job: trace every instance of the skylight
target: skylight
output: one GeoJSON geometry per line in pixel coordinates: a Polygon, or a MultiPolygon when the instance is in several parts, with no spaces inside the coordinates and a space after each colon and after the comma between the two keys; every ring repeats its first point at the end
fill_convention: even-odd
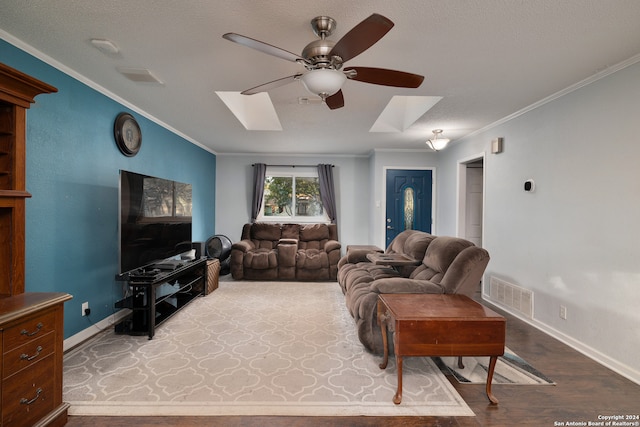
{"type": "Polygon", "coordinates": [[[261,130],[282,131],[282,127],[272,102],[267,92],[262,92],[251,95],[243,95],[239,92],[227,91],[217,91],[215,92],[247,130],[261,130]]]}
{"type": "Polygon", "coordinates": [[[415,123],[415,122],[438,102],[443,98],[439,96],[393,96],[392,98],[368,132],[403,132],[415,123]]]}

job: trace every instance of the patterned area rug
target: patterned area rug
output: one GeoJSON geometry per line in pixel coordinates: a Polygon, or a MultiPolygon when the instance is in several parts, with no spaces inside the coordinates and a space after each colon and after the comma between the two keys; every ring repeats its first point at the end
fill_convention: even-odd
{"type": "Polygon", "coordinates": [[[392,416],[473,416],[473,413],[430,358],[408,358],[403,368],[403,401],[399,406],[392,403],[398,381],[393,357],[386,370],[379,369],[380,357],[369,354],[359,342],[353,320],[348,312],[338,283],[259,282],[221,281],[219,289],[208,296],[197,299],[158,328],[154,340],[105,332],[65,355],[63,399],[71,404],[70,415],[297,415],[312,416],[351,415],[392,416]]]}
{"type": "MultiPolygon", "coordinates": [[[[491,384],[552,385],[556,384],[508,348],[505,347],[505,354],[498,359],[491,384]]],[[[488,371],[489,357],[463,357],[463,368],[458,368],[458,358],[450,357],[433,358],[443,372],[452,374],[460,383],[469,384],[485,384],[488,371]]]]}

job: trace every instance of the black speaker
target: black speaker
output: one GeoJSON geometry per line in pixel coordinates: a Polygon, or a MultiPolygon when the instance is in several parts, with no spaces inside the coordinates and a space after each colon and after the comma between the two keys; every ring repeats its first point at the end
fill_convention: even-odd
{"type": "Polygon", "coordinates": [[[206,256],[206,249],[205,242],[192,242],[192,249],[195,249],[196,253],[195,254],[195,259],[199,259],[206,256]]]}

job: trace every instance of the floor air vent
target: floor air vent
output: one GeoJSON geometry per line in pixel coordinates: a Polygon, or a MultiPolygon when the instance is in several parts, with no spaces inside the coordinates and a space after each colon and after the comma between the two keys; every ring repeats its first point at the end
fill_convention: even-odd
{"type": "Polygon", "coordinates": [[[494,277],[490,277],[490,298],[494,301],[512,309],[516,310],[529,318],[532,318],[533,310],[533,294],[531,291],[494,277]]]}

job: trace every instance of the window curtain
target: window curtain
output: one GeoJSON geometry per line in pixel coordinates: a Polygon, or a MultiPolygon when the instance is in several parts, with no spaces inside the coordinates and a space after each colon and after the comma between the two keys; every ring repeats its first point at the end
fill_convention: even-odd
{"type": "Polygon", "coordinates": [[[255,223],[257,219],[259,213],[262,206],[263,198],[264,187],[264,183],[266,175],[266,164],[262,163],[255,163],[254,166],[253,191],[253,196],[251,210],[252,208],[251,217],[251,223],[255,223]]]}
{"type": "Polygon", "coordinates": [[[333,166],[330,164],[318,164],[317,168],[319,180],[321,201],[326,212],[332,224],[337,224],[337,214],[335,192],[333,174],[333,166]]]}

